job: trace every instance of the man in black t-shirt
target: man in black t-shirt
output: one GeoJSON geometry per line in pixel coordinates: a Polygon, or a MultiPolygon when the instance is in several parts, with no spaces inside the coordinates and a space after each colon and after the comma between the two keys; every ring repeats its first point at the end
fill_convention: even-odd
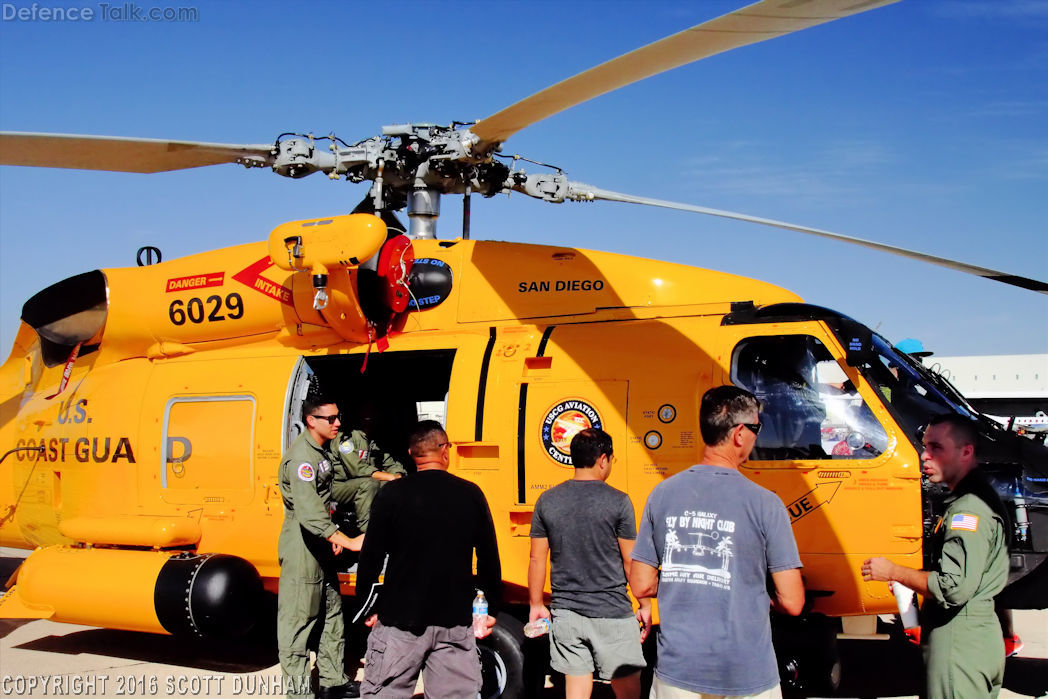
{"type": "Polygon", "coordinates": [[[360,554],[357,583],[358,599],[367,599],[388,555],[382,589],[373,612],[365,623],[372,627],[365,662],[362,696],[411,696],[421,670],[427,695],[451,699],[476,697],[482,683],[472,619],[471,602],[479,587],[489,600],[489,621],[479,636],[489,635],[501,593],[501,571],[493,523],[484,494],[477,485],[448,473],[451,445],[443,428],[436,421],[422,421],[409,436],[409,451],[417,466],[416,474],[389,483],[379,491],[372,509],[370,526],[360,554]],[[474,550],[476,554],[476,582],[473,575],[474,550]]]}
{"type": "Polygon", "coordinates": [[[551,560],[551,584],[552,592],[551,667],[565,675],[565,689],[567,697],[589,697],[594,677],[611,682],[616,697],[640,697],[640,671],[645,665],[641,645],[651,626],[650,600],[645,600],[635,615],[625,587],[636,533],[634,508],[628,496],[605,483],[612,469],[613,450],[611,436],[599,429],[591,428],[577,433],[569,445],[575,477],[543,493],[536,503],[531,528],[531,550],[528,579],[530,608],[529,621],[551,616],[543,601],[547,553],[551,560]],[[638,622],[645,626],[641,634],[638,622]]]}

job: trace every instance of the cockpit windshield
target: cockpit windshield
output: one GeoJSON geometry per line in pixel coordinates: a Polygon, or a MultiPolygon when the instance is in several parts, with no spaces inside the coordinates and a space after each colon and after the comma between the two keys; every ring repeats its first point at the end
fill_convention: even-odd
{"type": "Polygon", "coordinates": [[[880,392],[886,405],[895,415],[900,425],[914,444],[920,444],[919,431],[934,414],[957,413],[973,418],[973,413],[962,397],[948,384],[937,386],[938,378],[914,359],[895,350],[880,336],[875,333],[871,339],[876,358],[858,367],[873,387],[880,392]]]}

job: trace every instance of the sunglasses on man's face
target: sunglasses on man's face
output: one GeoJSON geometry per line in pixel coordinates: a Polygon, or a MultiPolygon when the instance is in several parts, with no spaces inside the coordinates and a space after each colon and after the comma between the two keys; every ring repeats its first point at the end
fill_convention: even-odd
{"type": "Polygon", "coordinates": [[[332,415],[317,415],[315,414],[311,416],[320,420],[326,420],[329,424],[333,424],[337,421],[340,421],[341,417],[341,413],[337,413],[332,415]]]}
{"type": "Polygon", "coordinates": [[[762,423],[738,423],[750,430],[755,436],[759,435],[760,431],[762,427],[762,423]]]}

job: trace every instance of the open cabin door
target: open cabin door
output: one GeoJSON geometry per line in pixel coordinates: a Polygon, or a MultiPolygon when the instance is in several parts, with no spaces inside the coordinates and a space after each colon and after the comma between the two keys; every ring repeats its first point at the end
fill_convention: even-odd
{"type": "Polygon", "coordinates": [[[313,378],[313,372],[304,358],[300,357],[296,363],[289,383],[285,405],[284,426],[282,447],[285,452],[298,435],[305,431],[305,426],[302,420],[302,405],[309,391],[313,378]]]}
{"type": "Polygon", "coordinates": [[[377,446],[411,471],[414,465],[407,453],[407,437],[419,419],[434,419],[445,425],[452,370],[456,356],[456,348],[433,349],[403,350],[370,353],[364,366],[365,354],[357,353],[333,356],[304,357],[297,368],[289,392],[289,402],[285,425],[285,440],[288,445],[301,430],[301,406],[308,390],[319,390],[337,403],[342,417],[342,430],[347,433],[361,428],[377,446]]]}

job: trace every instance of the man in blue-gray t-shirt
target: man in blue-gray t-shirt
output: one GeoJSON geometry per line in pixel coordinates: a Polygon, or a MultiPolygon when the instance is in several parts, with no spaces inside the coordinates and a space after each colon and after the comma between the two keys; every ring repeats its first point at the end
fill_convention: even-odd
{"type": "Polygon", "coordinates": [[[661,623],[652,697],[677,699],[705,694],[767,697],[780,696],[778,671],[771,638],[769,607],[796,616],[804,606],[804,590],[800,570],[801,564],[786,509],[779,497],[744,477],[737,468],[747,461],[760,430],[758,401],[751,393],[733,386],[720,386],[705,392],[700,407],[700,430],[706,446],[703,462],[658,484],[649,497],[640,523],[630,576],[630,586],[637,597],[657,597],[661,623]],[[770,572],[776,599],[770,600],[766,581],[770,572]]]}
{"type": "Polygon", "coordinates": [[[640,672],[645,666],[641,644],[651,625],[650,600],[644,600],[635,616],[626,588],[630,557],[636,534],[634,510],[628,495],[606,484],[612,466],[613,452],[611,436],[599,429],[591,428],[578,432],[569,444],[575,477],[543,493],[536,503],[531,526],[531,548],[528,579],[531,622],[551,616],[543,601],[547,554],[551,561],[552,621],[550,653],[552,669],[565,674],[565,693],[568,699],[591,697],[594,676],[611,683],[617,699],[638,699],[641,691],[640,672]],[[646,626],[642,636],[638,620],[646,626]]]}

